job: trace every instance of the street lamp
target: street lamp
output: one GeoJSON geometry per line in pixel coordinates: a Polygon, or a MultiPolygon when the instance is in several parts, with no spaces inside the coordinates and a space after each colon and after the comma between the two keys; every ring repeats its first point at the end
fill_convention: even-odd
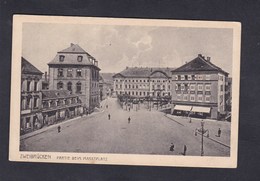
{"type": "Polygon", "coordinates": [[[209,130],[205,130],[204,127],[204,122],[202,119],[201,124],[201,128],[200,129],[196,128],[195,132],[195,136],[197,136],[197,132],[201,132],[201,156],[204,156],[204,146],[203,148],[204,145],[203,140],[204,142],[203,138],[205,133],[207,133],[207,137],[209,137],[209,130]]]}
{"type": "Polygon", "coordinates": [[[202,134],[201,141],[201,156],[203,156],[204,155],[203,142],[204,126],[204,123],[202,119],[201,124],[201,132],[202,130],[201,136],[202,134]]]}

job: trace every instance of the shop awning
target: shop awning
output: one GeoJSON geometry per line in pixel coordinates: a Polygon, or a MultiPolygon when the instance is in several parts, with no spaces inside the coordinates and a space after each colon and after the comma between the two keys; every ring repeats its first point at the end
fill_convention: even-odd
{"type": "Polygon", "coordinates": [[[206,113],[210,113],[210,109],[212,108],[208,107],[205,107],[193,106],[192,111],[195,112],[206,113]]]}
{"type": "Polygon", "coordinates": [[[192,107],[191,106],[181,105],[176,105],[174,108],[174,110],[188,111],[190,111],[192,107]]]}

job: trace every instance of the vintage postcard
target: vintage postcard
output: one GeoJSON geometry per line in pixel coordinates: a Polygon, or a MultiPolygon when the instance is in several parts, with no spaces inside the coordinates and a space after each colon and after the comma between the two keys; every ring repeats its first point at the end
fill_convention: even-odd
{"type": "Polygon", "coordinates": [[[240,62],[241,23],[235,22],[140,19],[73,17],[20,15],[13,15],[12,73],[10,127],[10,150],[9,157],[10,161],[98,164],[198,167],[237,168],[238,138],[240,62]]]}

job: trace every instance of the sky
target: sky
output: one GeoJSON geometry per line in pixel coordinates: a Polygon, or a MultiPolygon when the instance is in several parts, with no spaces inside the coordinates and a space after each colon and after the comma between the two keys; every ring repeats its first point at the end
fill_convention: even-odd
{"type": "Polygon", "coordinates": [[[171,67],[176,68],[195,58],[200,54],[206,57],[211,57],[211,62],[218,66],[230,74],[232,73],[232,65],[233,33],[232,29],[224,28],[190,28],[147,26],[130,26],[108,25],[66,24],[34,23],[23,23],[22,36],[22,56],[43,72],[48,71],[48,63],[54,58],[57,52],[69,47],[71,43],[77,44],[87,52],[98,60],[102,72],[118,73],[127,67],[171,67]]]}

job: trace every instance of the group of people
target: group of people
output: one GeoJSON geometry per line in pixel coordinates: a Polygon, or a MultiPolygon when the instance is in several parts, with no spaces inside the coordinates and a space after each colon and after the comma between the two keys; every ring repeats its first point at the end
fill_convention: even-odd
{"type": "MultiPolygon", "coordinates": [[[[129,115],[128,119],[128,123],[129,125],[131,121],[131,117],[129,115]]],[[[108,115],[108,120],[112,119],[111,118],[110,112],[108,115]]]]}
{"type": "MultiPolygon", "coordinates": [[[[182,153],[185,157],[187,150],[187,146],[185,144],[183,148],[183,153],[182,153]]],[[[174,150],[174,145],[175,144],[171,143],[170,150],[171,151],[173,152],[174,150]]]]}

